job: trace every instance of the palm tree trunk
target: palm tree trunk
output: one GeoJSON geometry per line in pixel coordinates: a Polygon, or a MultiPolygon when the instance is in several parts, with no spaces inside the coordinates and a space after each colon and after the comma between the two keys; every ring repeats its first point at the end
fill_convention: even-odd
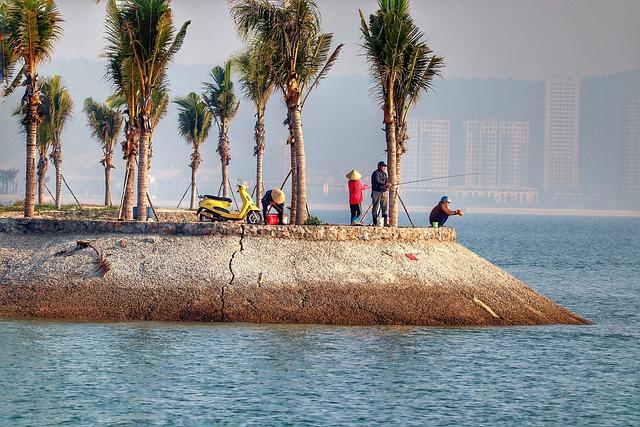
{"type": "Polygon", "coordinates": [[[135,152],[131,152],[127,159],[127,178],[124,184],[125,186],[125,194],[123,202],[123,208],[124,218],[127,222],[133,220],[133,208],[135,193],[136,171],[136,157],[135,152]]]}
{"type": "Polygon", "coordinates": [[[387,143],[387,148],[388,184],[390,185],[389,190],[389,216],[388,220],[391,227],[396,227],[398,218],[397,195],[396,181],[397,173],[397,162],[394,126],[386,124],[385,128],[387,143]]]}
{"type": "Polygon", "coordinates": [[[112,206],[111,185],[111,169],[106,167],[105,170],[105,200],[104,205],[109,207],[112,206]]]}
{"type": "Polygon", "coordinates": [[[113,206],[112,200],[111,187],[111,171],[113,168],[112,162],[113,156],[113,152],[108,152],[105,156],[104,164],[105,170],[105,197],[104,206],[113,206]]]}
{"type": "Polygon", "coordinates": [[[389,225],[393,227],[397,227],[398,217],[398,210],[396,193],[397,193],[396,181],[397,175],[397,154],[396,135],[394,111],[394,95],[393,91],[395,78],[390,77],[388,87],[386,104],[384,108],[384,118],[387,149],[387,167],[389,190],[389,225]]]}
{"type": "Polygon", "coordinates": [[[61,205],[62,174],[62,158],[61,147],[59,143],[54,145],[52,155],[54,163],[55,173],[55,203],[56,209],[60,209],[61,205]]]}
{"type": "Polygon", "coordinates": [[[192,171],[191,180],[191,193],[190,210],[196,210],[196,198],[197,194],[196,189],[196,185],[197,171],[201,162],[201,157],[199,151],[199,144],[195,142],[194,146],[194,150],[191,157],[192,158],[191,167],[192,171]]]}
{"type": "Polygon", "coordinates": [[[126,139],[122,146],[124,157],[126,161],[126,166],[124,188],[124,196],[122,202],[122,208],[124,219],[127,221],[133,221],[133,210],[135,193],[136,171],[136,162],[139,139],[138,128],[134,125],[130,123],[126,129],[126,139]]]}
{"type": "Polygon", "coordinates": [[[36,176],[36,146],[37,122],[32,122],[28,124],[27,142],[26,175],[25,204],[24,209],[24,217],[30,217],[34,216],[35,210],[35,198],[36,176]]]}
{"type": "Polygon", "coordinates": [[[293,127],[293,111],[296,107],[288,107],[288,120],[287,120],[289,131],[289,138],[288,143],[290,147],[290,158],[291,180],[290,220],[290,224],[296,224],[297,218],[297,197],[298,195],[297,164],[295,135],[293,127]]]}
{"type": "Polygon", "coordinates": [[[305,223],[307,219],[307,204],[306,181],[306,171],[304,145],[302,125],[301,110],[298,106],[293,113],[293,127],[295,138],[295,149],[297,174],[296,179],[297,187],[296,196],[296,225],[301,225],[305,223]]]}
{"type": "MultiPolygon", "coordinates": [[[[406,141],[408,140],[407,133],[406,123],[396,123],[396,168],[395,183],[401,183],[401,160],[403,156],[406,151],[406,141]]],[[[399,207],[397,202],[399,202],[399,187],[397,186],[395,187],[396,193],[396,210],[399,211],[399,207]]]]}
{"type": "Polygon", "coordinates": [[[256,202],[259,207],[261,207],[261,201],[263,194],[263,166],[265,147],[265,134],[264,113],[258,110],[255,131],[255,152],[257,164],[256,165],[256,202]]]}
{"type": "Polygon", "coordinates": [[[229,189],[229,169],[228,171],[230,160],[230,149],[225,127],[224,124],[219,136],[219,143],[218,150],[220,157],[221,162],[222,178],[222,197],[228,198],[230,194],[229,189]]]}
{"type": "Polygon", "coordinates": [[[296,148],[295,139],[292,137],[290,140],[290,152],[291,180],[291,199],[290,206],[291,204],[290,217],[290,224],[295,224],[297,219],[297,186],[298,182],[297,179],[296,148]]]}
{"type": "Polygon", "coordinates": [[[44,205],[45,182],[47,167],[47,162],[48,160],[45,153],[44,156],[41,152],[39,159],[37,167],[38,185],[38,191],[37,195],[38,199],[38,205],[44,205]]]}
{"type": "Polygon", "coordinates": [[[35,94],[35,82],[31,81],[27,89],[27,93],[32,93],[29,97],[29,108],[26,127],[27,129],[26,166],[26,180],[24,210],[24,217],[33,217],[35,213],[36,170],[36,151],[38,120],[38,108],[39,100],[35,94]]]}
{"type": "Polygon", "coordinates": [[[151,133],[146,124],[149,120],[142,114],[139,122],[142,123],[140,129],[138,175],[137,202],[138,212],[138,216],[136,219],[139,221],[147,221],[147,203],[148,181],[148,162],[150,137],[151,133]]]}
{"type": "Polygon", "coordinates": [[[196,207],[196,177],[197,171],[196,167],[192,166],[191,181],[191,192],[190,209],[195,211],[196,207]]]}

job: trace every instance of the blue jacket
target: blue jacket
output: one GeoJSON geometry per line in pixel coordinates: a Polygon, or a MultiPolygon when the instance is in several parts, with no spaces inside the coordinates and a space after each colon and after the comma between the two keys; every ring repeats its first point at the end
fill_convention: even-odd
{"type": "Polygon", "coordinates": [[[372,191],[377,192],[382,192],[386,191],[385,187],[387,183],[388,178],[386,173],[378,169],[377,169],[372,173],[371,180],[371,187],[372,191]]]}

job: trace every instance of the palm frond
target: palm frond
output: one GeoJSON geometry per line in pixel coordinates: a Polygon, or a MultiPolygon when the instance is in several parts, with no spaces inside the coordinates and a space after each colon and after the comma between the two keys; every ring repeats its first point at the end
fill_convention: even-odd
{"type": "Polygon", "coordinates": [[[203,83],[204,92],[203,97],[205,101],[212,113],[218,125],[221,126],[234,118],[239,110],[239,102],[234,91],[234,86],[231,77],[233,60],[228,60],[223,67],[219,66],[214,67],[209,74],[211,81],[203,83]]]}
{"type": "Polygon", "coordinates": [[[10,52],[14,58],[20,58],[29,69],[32,74],[36,73],[37,66],[51,57],[54,44],[62,36],[62,18],[54,1],[50,0],[11,0],[3,7],[2,38],[8,42],[8,49],[4,55],[10,52]]]}
{"type": "Polygon", "coordinates": [[[178,129],[180,134],[187,142],[195,147],[203,143],[208,137],[212,123],[212,114],[199,94],[192,92],[187,95],[182,97],[176,98],[173,102],[178,105],[178,129]]]}
{"type": "Polygon", "coordinates": [[[318,7],[314,0],[282,0],[278,2],[266,0],[231,0],[230,2],[233,17],[238,31],[243,38],[257,40],[270,47],[272,53],[269,62],[274,86],[280,88],[286,96],[301,99],[305,92],[316,86],[325,76],[335,62],[341,48],[336,49],[331,56],[331,44],[333,36],[331,33],[321,33],[321,21],[318,7]]]}
{"type": "Polygon", "coordinates": [[[91,98],[87,98],[84,102],[83,110],[86,116],[88,126],[91,132],[92,137],[98,141],[102,146],[105,152],[112,152],[122,128],[122,118],[120,110],[112,107],[105,103],[99,103],[91,98]]]}
{"type": "Polygon", "coordinates": [[[246,99],[251,100],[259,111],[264,109],[274,88],[271,60],[272,52],[266,44],[256,40],[244,51],[232,58],[234,67],[239,76],[239,80],[246,99]]]}

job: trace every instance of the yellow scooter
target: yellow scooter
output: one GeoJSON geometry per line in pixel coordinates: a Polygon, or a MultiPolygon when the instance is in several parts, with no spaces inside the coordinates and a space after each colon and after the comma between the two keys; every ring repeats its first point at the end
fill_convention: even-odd
{"type": "Polygon", "coordinates": [[[262,215],[259,208],[255,205],[250,194],[249,195],[246,185],[238,184],[238,192],[242,200],[242,206],[240,211],[230,211],[232,200],[228,198],[220,197],[209,195],[200,196],[201,200],[197,211],[198,220],[202,222],[223,221],[245,221],[250,224],[262,224],[262,215]]]}

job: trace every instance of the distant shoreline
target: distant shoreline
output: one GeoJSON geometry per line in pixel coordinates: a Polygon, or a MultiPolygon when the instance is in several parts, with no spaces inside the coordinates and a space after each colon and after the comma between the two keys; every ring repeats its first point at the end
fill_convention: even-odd
{"type": "MultiPolygon", "coordinates": [[[[513,215],[561,216],[601,217],[631,217],[635,218],[640,217],[640,211],[628,210],[609,210],[587,209],[569,209],[547,208],[507,208],[485,207],[468,207],[463,210],[468,214],[490,214],[513,215]]],[[[344,210],[348,212],[348,206],[336,204],[310,204],[310,210],[335,210],[337,211],[344,210]]],[[[430,211],[432,207],[408,206],[409,212],[426,212],[430,211]]]]}
{"type": "MultiPolygon", "coordinates": [[[[580,209],[540,208],[510,208],[488,207],[471,207],[464,208],[465,213],[472,214],[524,215],[547,216],[566,216],[589,217],[617,217],[640,218],[640,210],[580,209]]],[[[344,204],[336,204],[310,203],[309,207],[312,212],[315,210],[332,211],[344,211],[349,213],[348,205],[344,204]]],[[[178,201],[162,200],[154,200],[154,203],[157,208],[175,209],[175,205],[178,201]]],[[[429,212],[433,206],[408,206],[409,212],[429,212]]],[[[0,195],[0,204],[12,202],[14,195],[0,195]]],[[[100,205],[101,199],[92,199],[82,200],[83,203],[89,204],[100,205]]],[[[189,206],[185,203],[183,203],[183,209],[189,206]]],[[[368,205],[363,203],[363,211],[368,205]]]]}

